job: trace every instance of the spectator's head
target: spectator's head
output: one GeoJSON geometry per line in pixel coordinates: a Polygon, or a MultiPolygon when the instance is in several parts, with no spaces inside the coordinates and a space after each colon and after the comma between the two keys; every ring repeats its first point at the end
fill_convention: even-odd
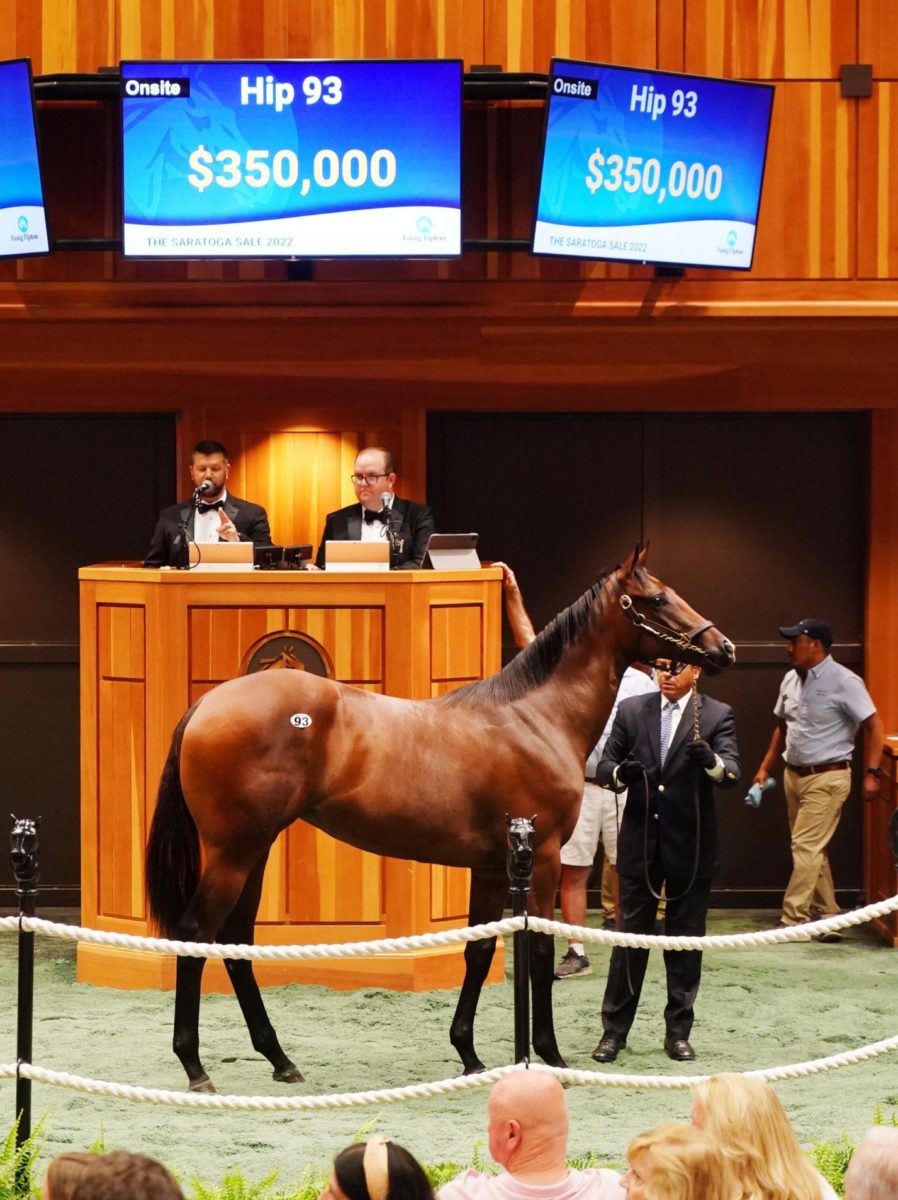
{"type": "Polygon", "coordinates": [[[396,478],[393,455],[383,447],[376,446],[363,448],[356,457],[352,480],[358,500],[366,508],[379,512],[382,507],[380,497],[385,492],[393,495],[396,478]]]}
{"type": "Polygon", "coordinates": [[[357,1143],[340,1152],[335,1158],[328,1186],[322,1194],[323,1200],[433,1200],[432,1188],[420,1164],[406,1149],[388,1140],[376,1137],[365,1143],[357,1143]]]}
{"type": "Polygon", "coordinates": [[[707,1134],[691,1125],[666,1123],[633,1139],[627,1151],[629,1169],[620,1180],[629,1200],[732,1200],[736,1194],[736,1184],[722,1151],[707,1134]]]}
{"type": "Polygon", "coordinates": [[[198,489],[208,478],[214,486],[206,495],[207,500],[217,499],[223,492],[229,475],[230,465],[227,452],[223,444],[217,441],[207,439],[197,443],[192,452],[189,471],[194,487],[198,489]]]}
{"type": "Polygon", "coordinates": [[[42,1200],[71,1200],[75,1186],[91,1163],[97,1159],[96,1154],[77,1152],[66,1152],[58,1155],[49,1162],[44,1178],[42,1188],[42,1200]]]}
{"type": "Polygon", "coordinates": [[[521,1070],[503,1076],[492,1088],[488,1103],[488,1146],[491,1157],[513,1175],[544,1170],[564,1164],[569,1127],[567,1101],[563,1087],[554,1075],[534,1070],[521,1070]]]}
{"type": "Polygon", "coordinates": [[[898,1127],[875,1127],[869,1131],[851,1159],[845,1177],[845,1200],[894,1200],[898,1193],[898,1127]]]}
{"type": "Polygon", "coordinates": [[[711,1135],[726,1155],[746,1194],[780,1194],[794,1196],[798,1200],[819,1196],[819,1179],[802,1149],[789,1119],[774,1089],[764,1080],[746,1075],[723,1073],[705,1080],[693,1089],[693,1123],[711,1135]]]}
{"type": "MultiPolygon", "coordinates": [[[[184,1200],[183,1192],[169,1171],[160,1162],[144,1155],[118,1150],[105,1154],[88,1156],[91,1161],[87,1163],[66,1200],[158,1200],[184,1200]]],[[[50,1191],[50,1200],[58,1200],[56,1192],[50,1191]]]]}

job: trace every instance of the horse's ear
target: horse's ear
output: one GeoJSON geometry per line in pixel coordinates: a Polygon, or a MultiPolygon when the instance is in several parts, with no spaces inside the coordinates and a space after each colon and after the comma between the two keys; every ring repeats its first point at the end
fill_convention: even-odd
{"type": "Polygon", "coordinates": [[[644,547],[637,543],[637,561],[636,565],[639,567],[644,567],[648,556],[649,543],[647,542],[644,547]]]}
{"type": "Polygon", "coordinates": [[[621,572],[624,580],[628,579],[633,573],[637,566],[640,565],[640,557],[642,552],[641,543],[637,542],[631,554],[622,565],[621,572]]]}

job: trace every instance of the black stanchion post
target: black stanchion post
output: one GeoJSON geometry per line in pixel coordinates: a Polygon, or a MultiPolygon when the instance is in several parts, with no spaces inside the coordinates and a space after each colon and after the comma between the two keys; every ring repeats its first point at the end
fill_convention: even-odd
{"type": "MultiPolygon", "coordinates": [[[[34,933],[22,928],[21,918],[34,916],[38,881],[40,876],[38,827],[40,819],[19,819],[14,816],[10,842],[10,862],[17,886],[16,891],[19,903],[17,1038],[17,1064],[31,1063],[32,1049],[34,974],[34,933]]],[[[16,1149],[20,1149],[31,1136],[32,1107],[31,1102],[31,1080],[19,1072],[16,1085],[16,1114],[17,1118],[16,1149]]],[[[30,1179],[17,1177],[17,1190],[20,1195],[27,1195],[30,1189],[30,1179]]]]}
{"type": "Polygon", "coordinates": [[[513,990],[514,996],[515,1062],[529,1062],[530,1052],[529,933],[526,925],[527,907],[533,868],[533,842],[535,816],[531,819],[506,817],[508,828],[507,868],[513,915],[525,917],[525,927],[513,934],[514,960],[513,990]]]}

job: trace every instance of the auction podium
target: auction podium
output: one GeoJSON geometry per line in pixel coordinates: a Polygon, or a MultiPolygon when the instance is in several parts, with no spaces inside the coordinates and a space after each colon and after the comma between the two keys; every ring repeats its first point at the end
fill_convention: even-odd
{"type": "MultiPolygon", "coordinates": [[[[143,858],[159,780],[175,725],[189,706],[212,687],[249,669],[304,669],[303,653],[319,645],[328,670],[340,682],[397,697],[429,699],[500,669],[502,584],[500,569],[350,573],[239,570],[179,571],[123,563],[81,568],[81,788],[82,924],[93,929],[153,936],[145,904],[143,858]]],[[[255,931],[259,944],[337,943],[398,937],[466,926],[469,873],[464,870],[382,858],[342,844],[299,820],[278,838],[271,852],[255,931]]],[[[257,963],[256,972],[261,985],[313,982],[340,989],[366,987],[417,990],[458,986],[463,978],[463,946],[371,957],[257,963]]],[[[79,943],[77,980],[123,988],[174,987],[175,957],[79,943]]],[[[205,991],[230,990],[222,961],[209,960],[204,976],[205,991]]],[[[501,939],[488,981],[505,977],[501,939]]]]}

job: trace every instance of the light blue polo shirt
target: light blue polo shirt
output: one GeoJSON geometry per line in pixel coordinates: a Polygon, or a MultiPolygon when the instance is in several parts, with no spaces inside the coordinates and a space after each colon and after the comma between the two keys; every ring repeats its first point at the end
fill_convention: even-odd
{"type": "Polygon", "coordinates": [[[808,671],[804,683],[796,670],[790,670],[783,679],[774,712],[775,716],[786,721],[785,762],[793,766],[813,765],[851,759],[859,724],[877,711],[861,678],[828,655],[822,662],[808,671]]]}

